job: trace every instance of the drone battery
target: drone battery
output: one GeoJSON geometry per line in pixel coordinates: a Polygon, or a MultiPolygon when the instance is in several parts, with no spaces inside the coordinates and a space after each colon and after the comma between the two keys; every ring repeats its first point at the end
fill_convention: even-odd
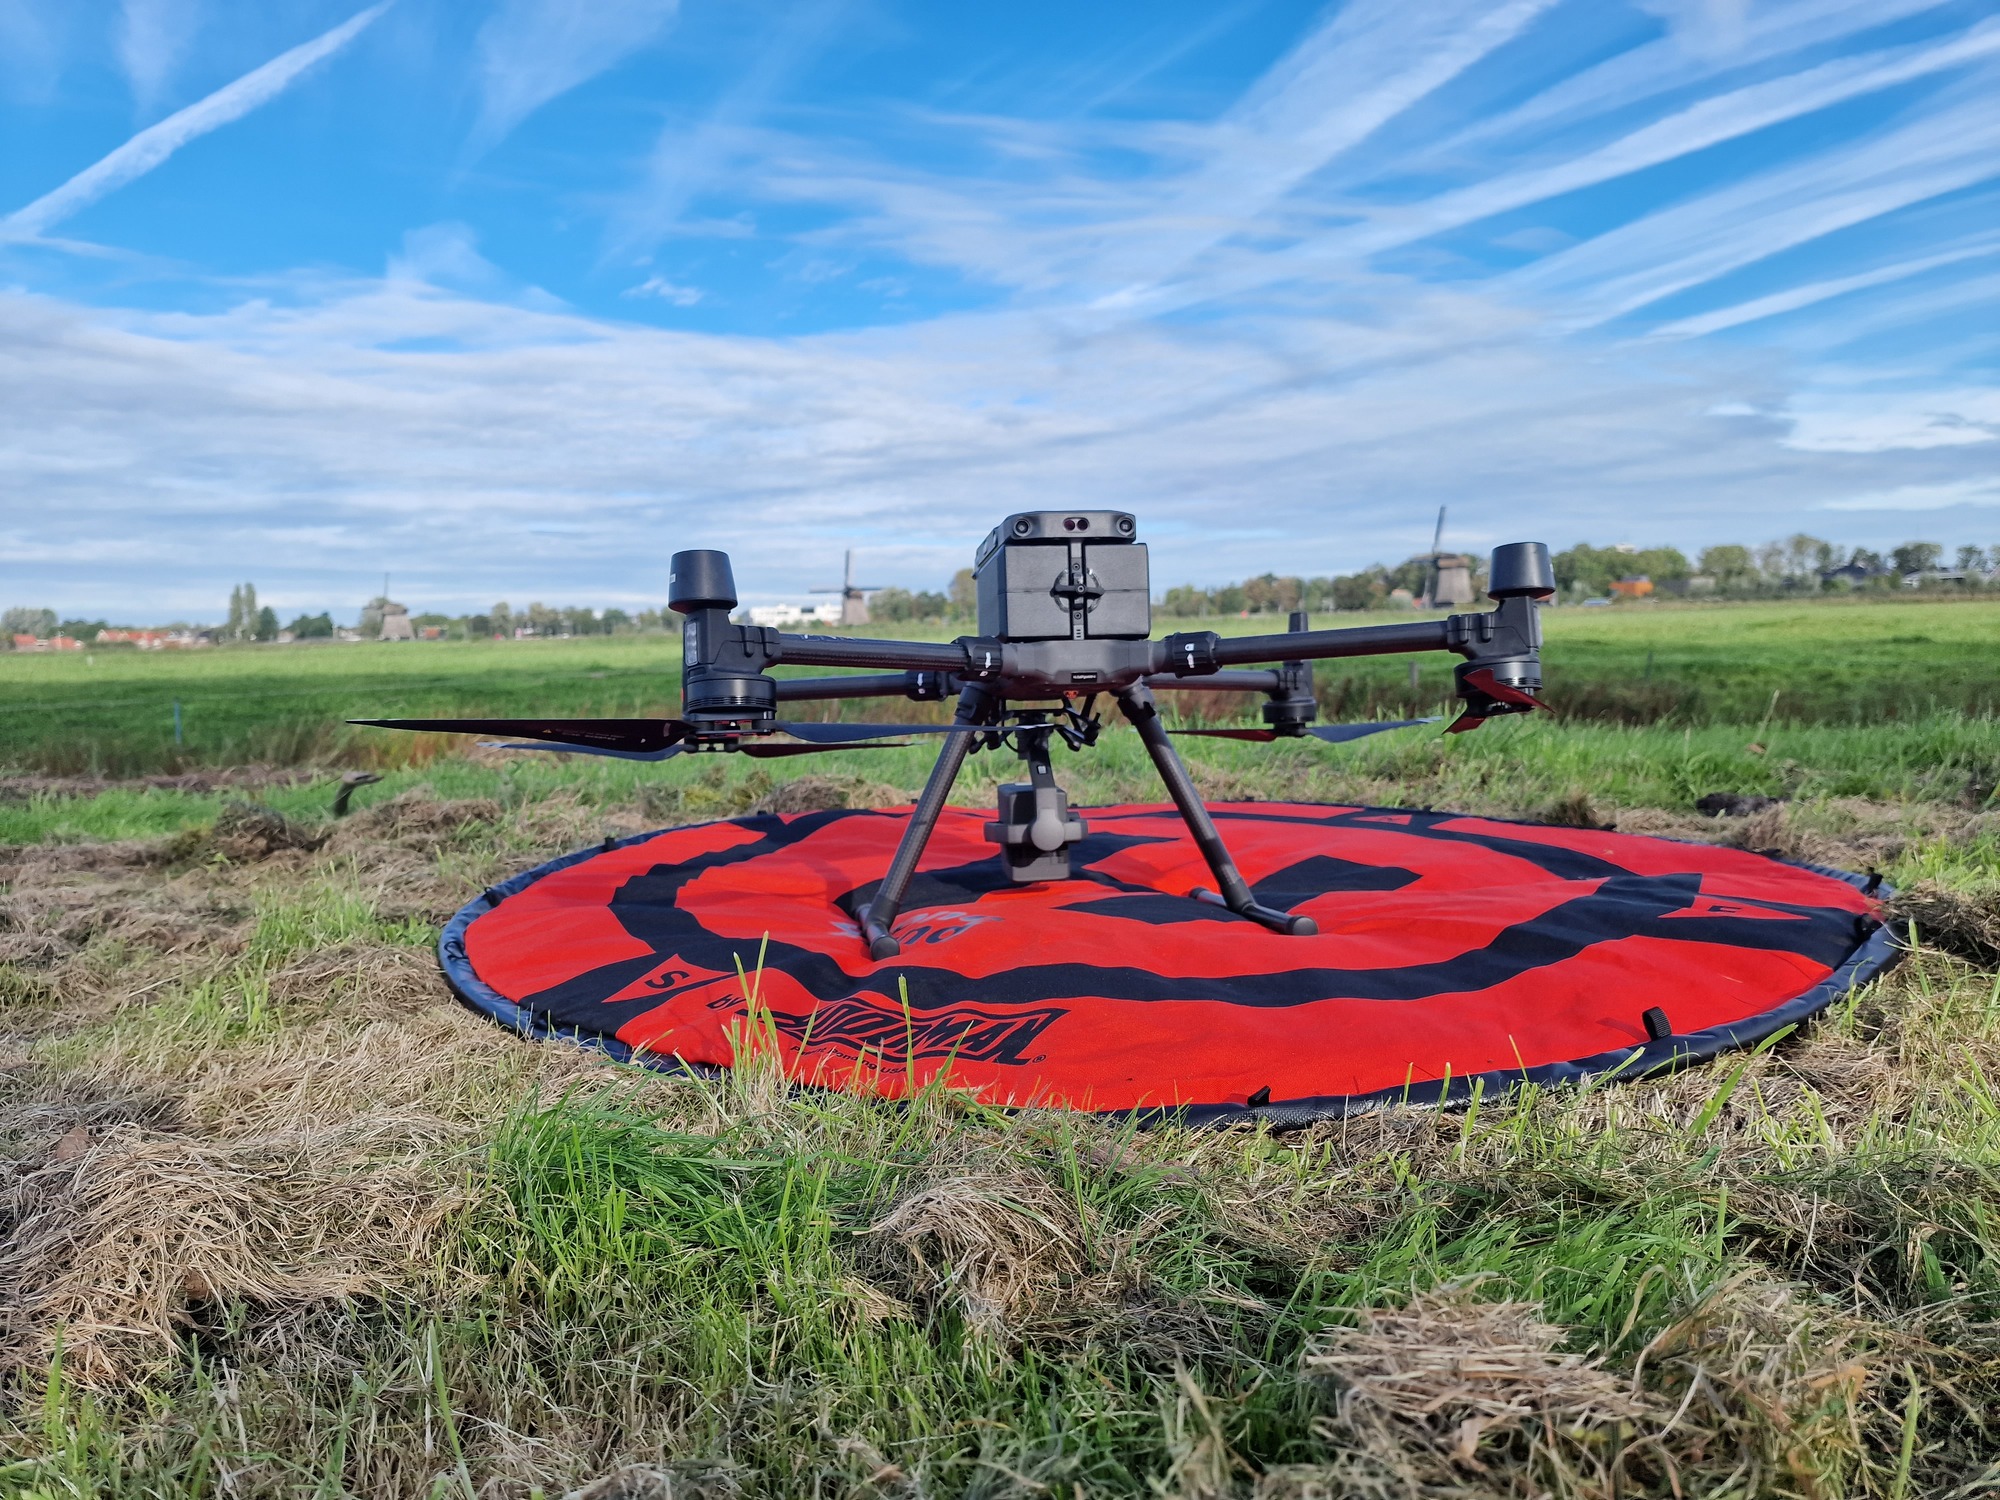
{"type": "Polygon", "coordinates": [[[1117,512],[1042,512],[1011,516],[989,535],[975,560],[981,634],[1017,641],[1075,639],[1145,639],[1151,632],[1149,567],[1146,546],[1132,539],[1136,529],[1132,516],[1117,512]]]}

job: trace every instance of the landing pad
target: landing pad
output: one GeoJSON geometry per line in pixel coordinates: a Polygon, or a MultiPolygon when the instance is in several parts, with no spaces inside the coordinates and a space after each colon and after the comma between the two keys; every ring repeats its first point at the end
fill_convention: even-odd
{"type": "Polygon", "coordinates": [[[1068,882],[1012,886],[982,832],[991,812],[946,808],[894,928],[904,952],[878,963],[865,956],[855,916],[888,865],[909,809],[751,816],[642,835],[558,859],[497,886],[456,914],[439,945],[447,980],[468,1004],[526,1035],[576,1037],[624,1058],[704,1070],[731,1065],[741,1046],[775,1047],[799,1082],[898,1098],[940,1078],[993,1104],[1102,1111],[1181,1110],[1191,1122],[1253,1115],[1290,1124],[1398,1103],[1446,1103],[1527,1080],[1553,1084],[1611,1072],[1627,1078],[1752,1043],[1816,1013],[1895,955],[1859,877],[1743,851],[1642,836],[1422,811],[1260,802],[1211,805],[1217,826],[1261,902],[1313,916],[1317,936],[1280,936],[1186,894],[1213,881],[1171,806],[1081,809],[1089,827],[1068,882]]]}

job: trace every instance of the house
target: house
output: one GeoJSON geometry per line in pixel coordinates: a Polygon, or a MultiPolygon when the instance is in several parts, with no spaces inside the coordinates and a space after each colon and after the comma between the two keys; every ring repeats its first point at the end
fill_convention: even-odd
{"type": "Polygon", "coordinates": [[[787,603],[751,607],[742,613],[747,615],[747,623],[757,627],[776,628],[794,624],[815,624],[838,625],[843,623],[843,601],[837,600],[816,605],[802,605],[787,603]]]}
{"type": "Polygon", "coordinates": [[[1617,580],[1610,585],[1611,591],[1621,598],[1636,599],[1650,596],[1654,591],[1654,584],[1649,577],[1642,575],[1628,575],[1617,580]]]}

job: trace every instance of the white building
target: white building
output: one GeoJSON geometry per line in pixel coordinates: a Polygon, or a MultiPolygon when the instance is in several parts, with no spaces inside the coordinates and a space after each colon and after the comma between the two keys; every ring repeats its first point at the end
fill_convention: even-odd
{"type": "Polygon", "coordinates": [[[842,621],[842,601],[836,600],[811,606],[786,603],[750,607],[742,613],[747,614],[747,623],[758,627],[775,628],[798,625],[839,625],[842,621]]]}

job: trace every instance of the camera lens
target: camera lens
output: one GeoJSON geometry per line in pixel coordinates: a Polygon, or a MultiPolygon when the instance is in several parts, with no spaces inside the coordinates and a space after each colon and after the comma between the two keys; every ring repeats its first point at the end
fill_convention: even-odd
{"type": "Polygon", "coordinates": [[[1117,529],[1124,534],[1131,534],[1134,529],[1134,520],[1129,516],[1120,516],[1117,522],[1117,529]]]}
{"type": "Polygon", "coordinates": [[[1032,531],[1032,523],[1030,519],[1023,517],[1015,521],[1013,529],[1016,536],[1026,536],[1032,531]]]}
{"type": "Polygon", "coordinates": [[[1075,526],[1078,531],[1088,530],[1090,524],[1088,518],[1080,517],[1075,519],[1075,526]]]}

